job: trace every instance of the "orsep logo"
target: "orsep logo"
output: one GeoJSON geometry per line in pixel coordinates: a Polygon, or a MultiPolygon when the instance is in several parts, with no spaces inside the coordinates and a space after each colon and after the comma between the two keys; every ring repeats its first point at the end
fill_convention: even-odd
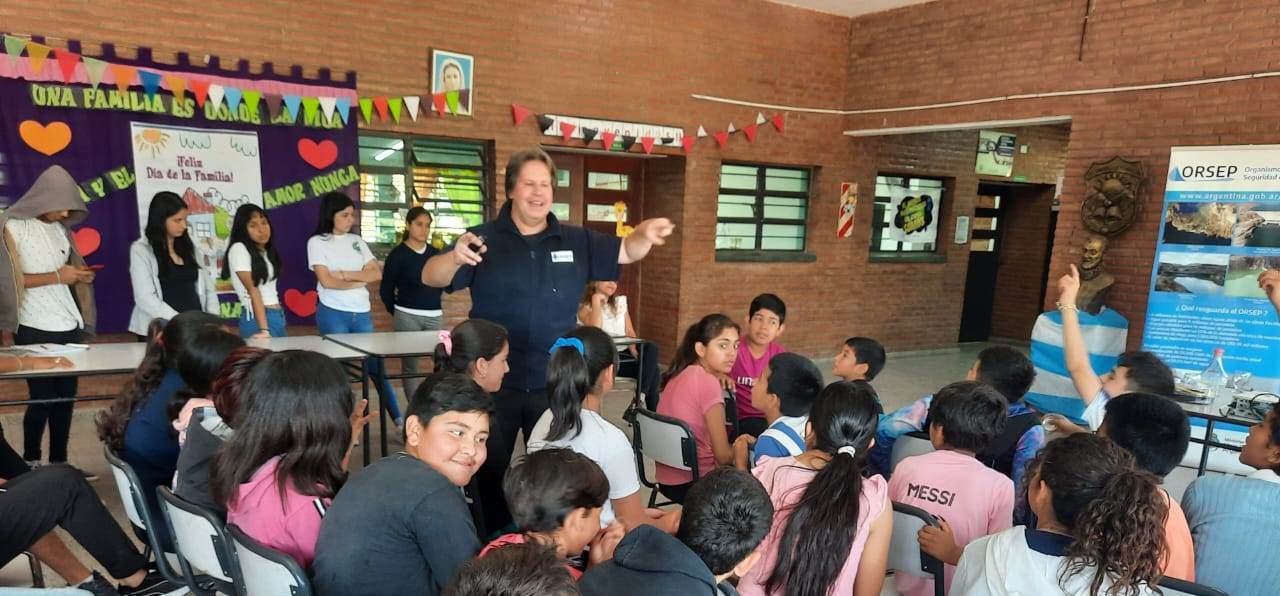
{"type": "Polygon", "coordinates": [[[1234,174],[1238,171],[1238,167],[1234,165],[1187,165],[1171,168],[1169,180],[1182,182],[1195,181],[1232,181],[1234,174]]]}

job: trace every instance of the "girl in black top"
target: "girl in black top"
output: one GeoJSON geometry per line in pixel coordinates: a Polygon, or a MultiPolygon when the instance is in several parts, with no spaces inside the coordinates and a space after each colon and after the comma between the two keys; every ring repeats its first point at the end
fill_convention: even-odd
{"type": "MultiPolygon", "coordinates": [[[[429,244],[432,220],[431,214],[420,205],[410,209],[406,217],[406,227],[400,243],[391,251],[386,260],[380,286],[380,297],[388,311],[393,315],[393,323],[395,331],[433,331],[441,329],[443,314],[441,302],[442,289],[428,286],[422,282],[422,271],[427,259],[440,252],[429,244]]],[[[405,373],[417,373],[419,369],[419,359],[415,358],[404,358],[402,368],[405,373]]],[[[407,377],[404,381],[405,396],[412,396],[422,379],[407,377]]]]}

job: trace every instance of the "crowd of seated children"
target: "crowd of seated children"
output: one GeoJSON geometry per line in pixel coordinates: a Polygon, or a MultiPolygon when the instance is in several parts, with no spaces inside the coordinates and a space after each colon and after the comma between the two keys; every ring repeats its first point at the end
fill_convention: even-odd
{"type": "Polygon", "coordinates": [[[751,405],[752,388],[767,364],[775,355],[787,351],[775,341],[785,331],[786,315],[786,305],[777,295],[766,293],[755,297],[749,305],[747,331],[744,339],[736,349],[736,355],[731,368],[726,375],[722,374],[721,378],[727,389],[733,391],[736,402],[739,433],[757,436],[766,429],[767,423],[763,412],[751,405]]]}
{"type": "MultiPolygon", "coordinates": [[[[729,465],[734,460],[726,426],[724,398],[718,376],[728,374],[739,354],[739,328],[730,318],[722,314],[711,314],[704,317],[687,329],[663,380],[663,399],[659,401],[657,413],[681,420],[689,426],[694,436],[699,475],[705,475],[718,465],[729,465]]],[[[679,504],[694,480],[690,472],[657,463],[655,469],[660,493],[679,504]]]]}
{"type": "Polygon", "coordinates": [[[869,382],[873,381],[884,368],[886,361],[886,353],[882,344],[874,339],[858,336],[847,338],[833,359],[833,374],[843,380],[848,381],[854,381],[861,380],[869,382]]]}
{"type": "Polygon", "coordinates": [[[509,546],[470,561],[463,565],[443,592],[444,596],[579,596],[581,592],[575,579],[567,570],[554,547],[535,543],[523,543],[509,546]]]}
{"type": "Polygon", "coordinates": [[[782,457],[799,455],[806,449],[804,436],[811,406],[823,388],[822,376],[816,365],[806,358],[793,353],[785,352],[772,357],[752,388],[752,405],[764,414],[769,427],[757,437],[745,433],[738,436],[734,443],[734,465],[740,469],[748,470],[758,464],[762,457],[782,457]]]}
{"type": "Polygon", "coordinates": [[[529,436],[528,449],[534,451],[554,447],[566,447],[586,456],[601,468],[608,480],[609,498],[604,504],[600,522],[603,527],[616,520],[629,529],[644,523],[654,524],[668,531],[674,531],[675,515],[664,514],[661,510],[644,508],[632,445],[623,432],[600,414],[604,396],[612,389],[617,367],[617,354],[611,337],[598,327],[582,326],[570,331],[553,345],[547,373],[548,409],[538,420],[529,436]]]}
{"type": "MultiPolygon", "coordinates": [[[[936,451],[903,459],[895,469],[888,488],[891,500],[923,509],[941,520],[941,529],[925,526],[918,535],[922,549],[945,563],[946,579],[950,582],[965,545],[980,537],[1006,530],[1012,526],[1014,488],[1011,480],[976,459],[1003,431],[1007,419],[1005,399],[991,387],[972,381],[949,384],[934,394],[929,413],[929,438],[936,451]]],[[[934,580],[899,573],[895,578],[898,591],[907,596],[928,596],[934,594],[934,580]]]]}

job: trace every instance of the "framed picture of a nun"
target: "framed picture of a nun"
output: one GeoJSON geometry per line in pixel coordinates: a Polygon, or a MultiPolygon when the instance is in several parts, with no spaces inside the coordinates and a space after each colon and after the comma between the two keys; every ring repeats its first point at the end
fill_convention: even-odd
{"type": "Polygon", "coordinates": [[[432,49],[432,80],[431,89],[433,95],[445,94],[447,111],[452,114],[471,116],[474,97],[473,77],[474,73],[474,56],[444,50],[432,49]]]}

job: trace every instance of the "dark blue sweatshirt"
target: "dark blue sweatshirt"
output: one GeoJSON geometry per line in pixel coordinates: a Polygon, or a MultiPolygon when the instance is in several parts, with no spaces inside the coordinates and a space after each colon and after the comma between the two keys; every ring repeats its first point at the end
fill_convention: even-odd
{"type": "Polygon", "coordinates": [[[421,277],[423,268],[427,260],[439,252],[429,244],[421,255],[402,242],[394,247],[386,259],[380,287],[380,297],[387,310],[394,314],[395,305],[418,310],[441,310],[442,289],[428,286],[423,283],[421,277]]]}

